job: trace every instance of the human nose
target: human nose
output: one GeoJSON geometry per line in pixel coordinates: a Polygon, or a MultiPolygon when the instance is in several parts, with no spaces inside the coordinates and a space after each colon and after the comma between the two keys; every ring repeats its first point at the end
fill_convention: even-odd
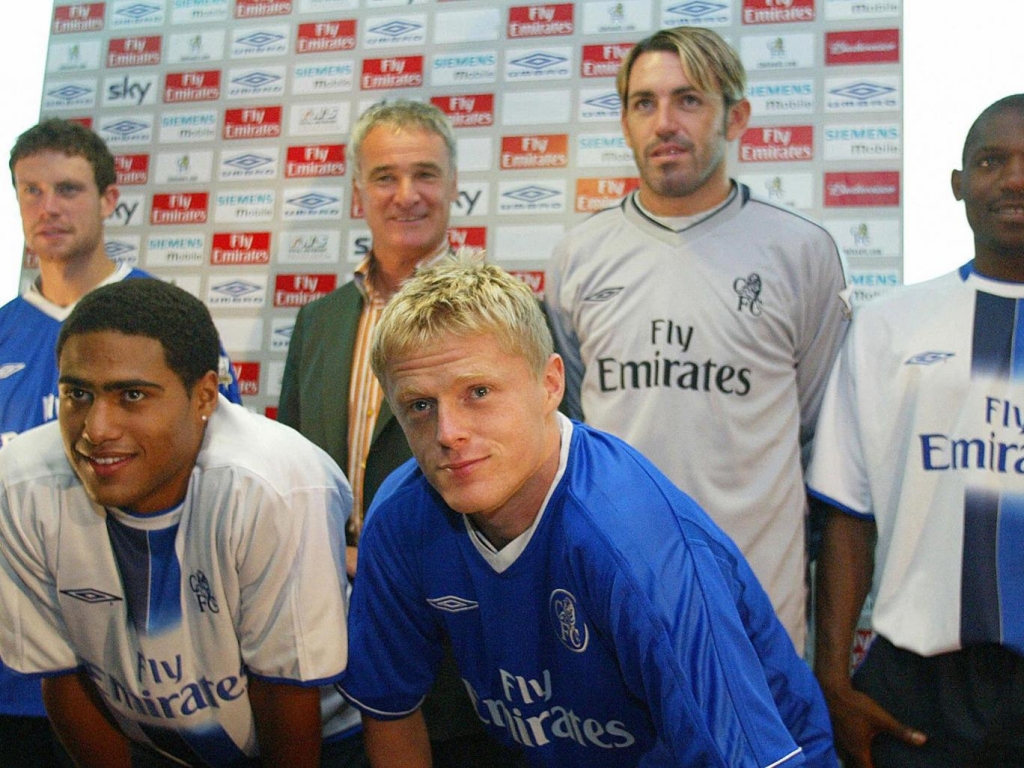
{"type": "Polygon", "coordinates": [[[669,101],[662,101],[657,104],[654,115],[654,125],[656,133],[660,136],[670,136],[675,134],[677,130],[677,125],[674,112],[669,101]]]}
{"type": "Polygon", "coordinates": [[[117,410],[114,406],[105,402],[102,398],[98,398],[88,405],[83,420],[82,437],[93,447],[116,438],[121,430],[117,410]]]}
{"type": "Polygon", "coordinates": [[[55,215],[60,212],[59,198],[55,190],[45,190],[40,193],[40,207],[43,212],[49,215],[55,215]]]}
{"type": "Polygon", "coordinates": [[[397,202],[401,205],[410,205],[416,202],[419,198],[419,192],[414,179],[410,176],[404,176],[399,179],[395,197],[397,202]]]}
{"type": "Polygon", "coordinates": [[[440,445],[447,448],[452,448],[457,446],[467,438],[468,432],[465,417],[459,413],[457,408],[439,405],[437,409],[437,419],[436,424],[437,440],[440,445]]]}
{"type": "Polygon", "coordinates": [[[1019,190],[1024,189],[1024,155],[1015,155],[1010,158],[1006,164],[1002,182],[1003,186],[1009,188],[1019,190]]]}

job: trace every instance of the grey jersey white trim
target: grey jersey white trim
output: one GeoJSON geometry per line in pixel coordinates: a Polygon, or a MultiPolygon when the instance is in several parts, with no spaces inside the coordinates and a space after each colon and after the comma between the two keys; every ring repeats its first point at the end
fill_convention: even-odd
{"type": "Polygon", "coordinates": [[[597,214],[569,232],[556,249],[546,279],[546,303],[556,344],[566,363],[569,414],[626,439],[653,460],[676,484],[696,498],[744,551],[800,651],[805,634],[804,520],[806,504],[802,473],[827,376],[846,329],[845,276],[838,250],[827,231],[794,213],[752,197],[747,187],[741,184],[729,205],[677,233],[648,217],[629,196],[617,207],[597,214]]]}

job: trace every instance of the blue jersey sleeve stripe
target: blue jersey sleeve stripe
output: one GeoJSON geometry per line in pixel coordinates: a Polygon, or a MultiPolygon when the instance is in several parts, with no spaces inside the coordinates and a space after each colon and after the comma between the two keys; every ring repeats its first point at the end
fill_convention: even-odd
{"type": "Polygon", "coordinates": [[[799,747],[775,762],[769,764],[764,768],[776,768],[783,765],[785,763],[802,754],[803,749],[799,747]]]}
{"type": "Polygon", "coordinates": [[[335,685],[336,688],[346,700],[361,711],[375,718],[385,720],[397,720],[408,716],[414,713],[422,705],[424,698],[420,699],[415,706],[405,711],[395,712],[379,710],[372,707],[351,695],[340,685],[335,685]]]}

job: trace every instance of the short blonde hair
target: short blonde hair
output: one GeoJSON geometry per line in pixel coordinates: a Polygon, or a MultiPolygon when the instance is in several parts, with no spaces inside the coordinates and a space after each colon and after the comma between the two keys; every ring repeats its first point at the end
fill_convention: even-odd
{"type": "Polygon", "coordinates": [[[552,338],[538,301],[524,282],[494,265],[462,257],[446,257],[436,264],[417,272],[386,305],[375,331],[371,354],[371,367],[387,390],[389,362],[447,336],[465,337],[480,334],[492,334],[507,353],[523,356],[537,375],[541,376],[553,350],[552,338]]]}
{"type": "Polygon", "coordinates": [[[745,99],[746,83],[745,70],[736,52],[714,31],[698,27],[676,27],[661,30],[637,43],[628,53],[617,74],[616,85],[618,94],[625,111],[628,97],[628,82],[633,66],[641,54],[649,52],[666,52],[678,54],[685,75],[693,86],[705,93],[722,93],[726,108],[745,99]]]}

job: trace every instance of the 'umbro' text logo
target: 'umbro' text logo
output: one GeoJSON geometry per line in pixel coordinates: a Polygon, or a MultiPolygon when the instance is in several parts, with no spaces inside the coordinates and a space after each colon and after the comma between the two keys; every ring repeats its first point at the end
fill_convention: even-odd
{"type": "Polygon", "coordinates": [[[935,363],[942,362],[954,356],[956,354],[951,352],[928,351],[914,355],[905,361],[905,365],[931,365],[935,363]]]}
{"type": "Polygon", "coordinates": [[[442,597],[428,599],[427,602],[432,606],[440,610],[448,612],[455,613],[478,608],[478,603],[474,601],[468,600],[457,596],[450,595],[442,597]]]}
{"type": "Polygon", "coordinates": [[[616,296],[624,290],[624,287],[616,287],[604,288],[583,298],[585,302],[601,302],[606,301],[616,296]]]}
{"type": "Polygon", "coordinates": [[[18,362],[16,363],[10,363],[0,364],[0,379],[5,379],[10,377],[19,372],[25,368],[25,363],[18,362]]]}
{"type": "Polygon", "coordinates": [[[87,587],[67,590],[61,590],[61,593],[73,598],[90,604],[105,603],[109,603],[121,601],[121,597],[109,594],[97,589],[87,587]]]}

